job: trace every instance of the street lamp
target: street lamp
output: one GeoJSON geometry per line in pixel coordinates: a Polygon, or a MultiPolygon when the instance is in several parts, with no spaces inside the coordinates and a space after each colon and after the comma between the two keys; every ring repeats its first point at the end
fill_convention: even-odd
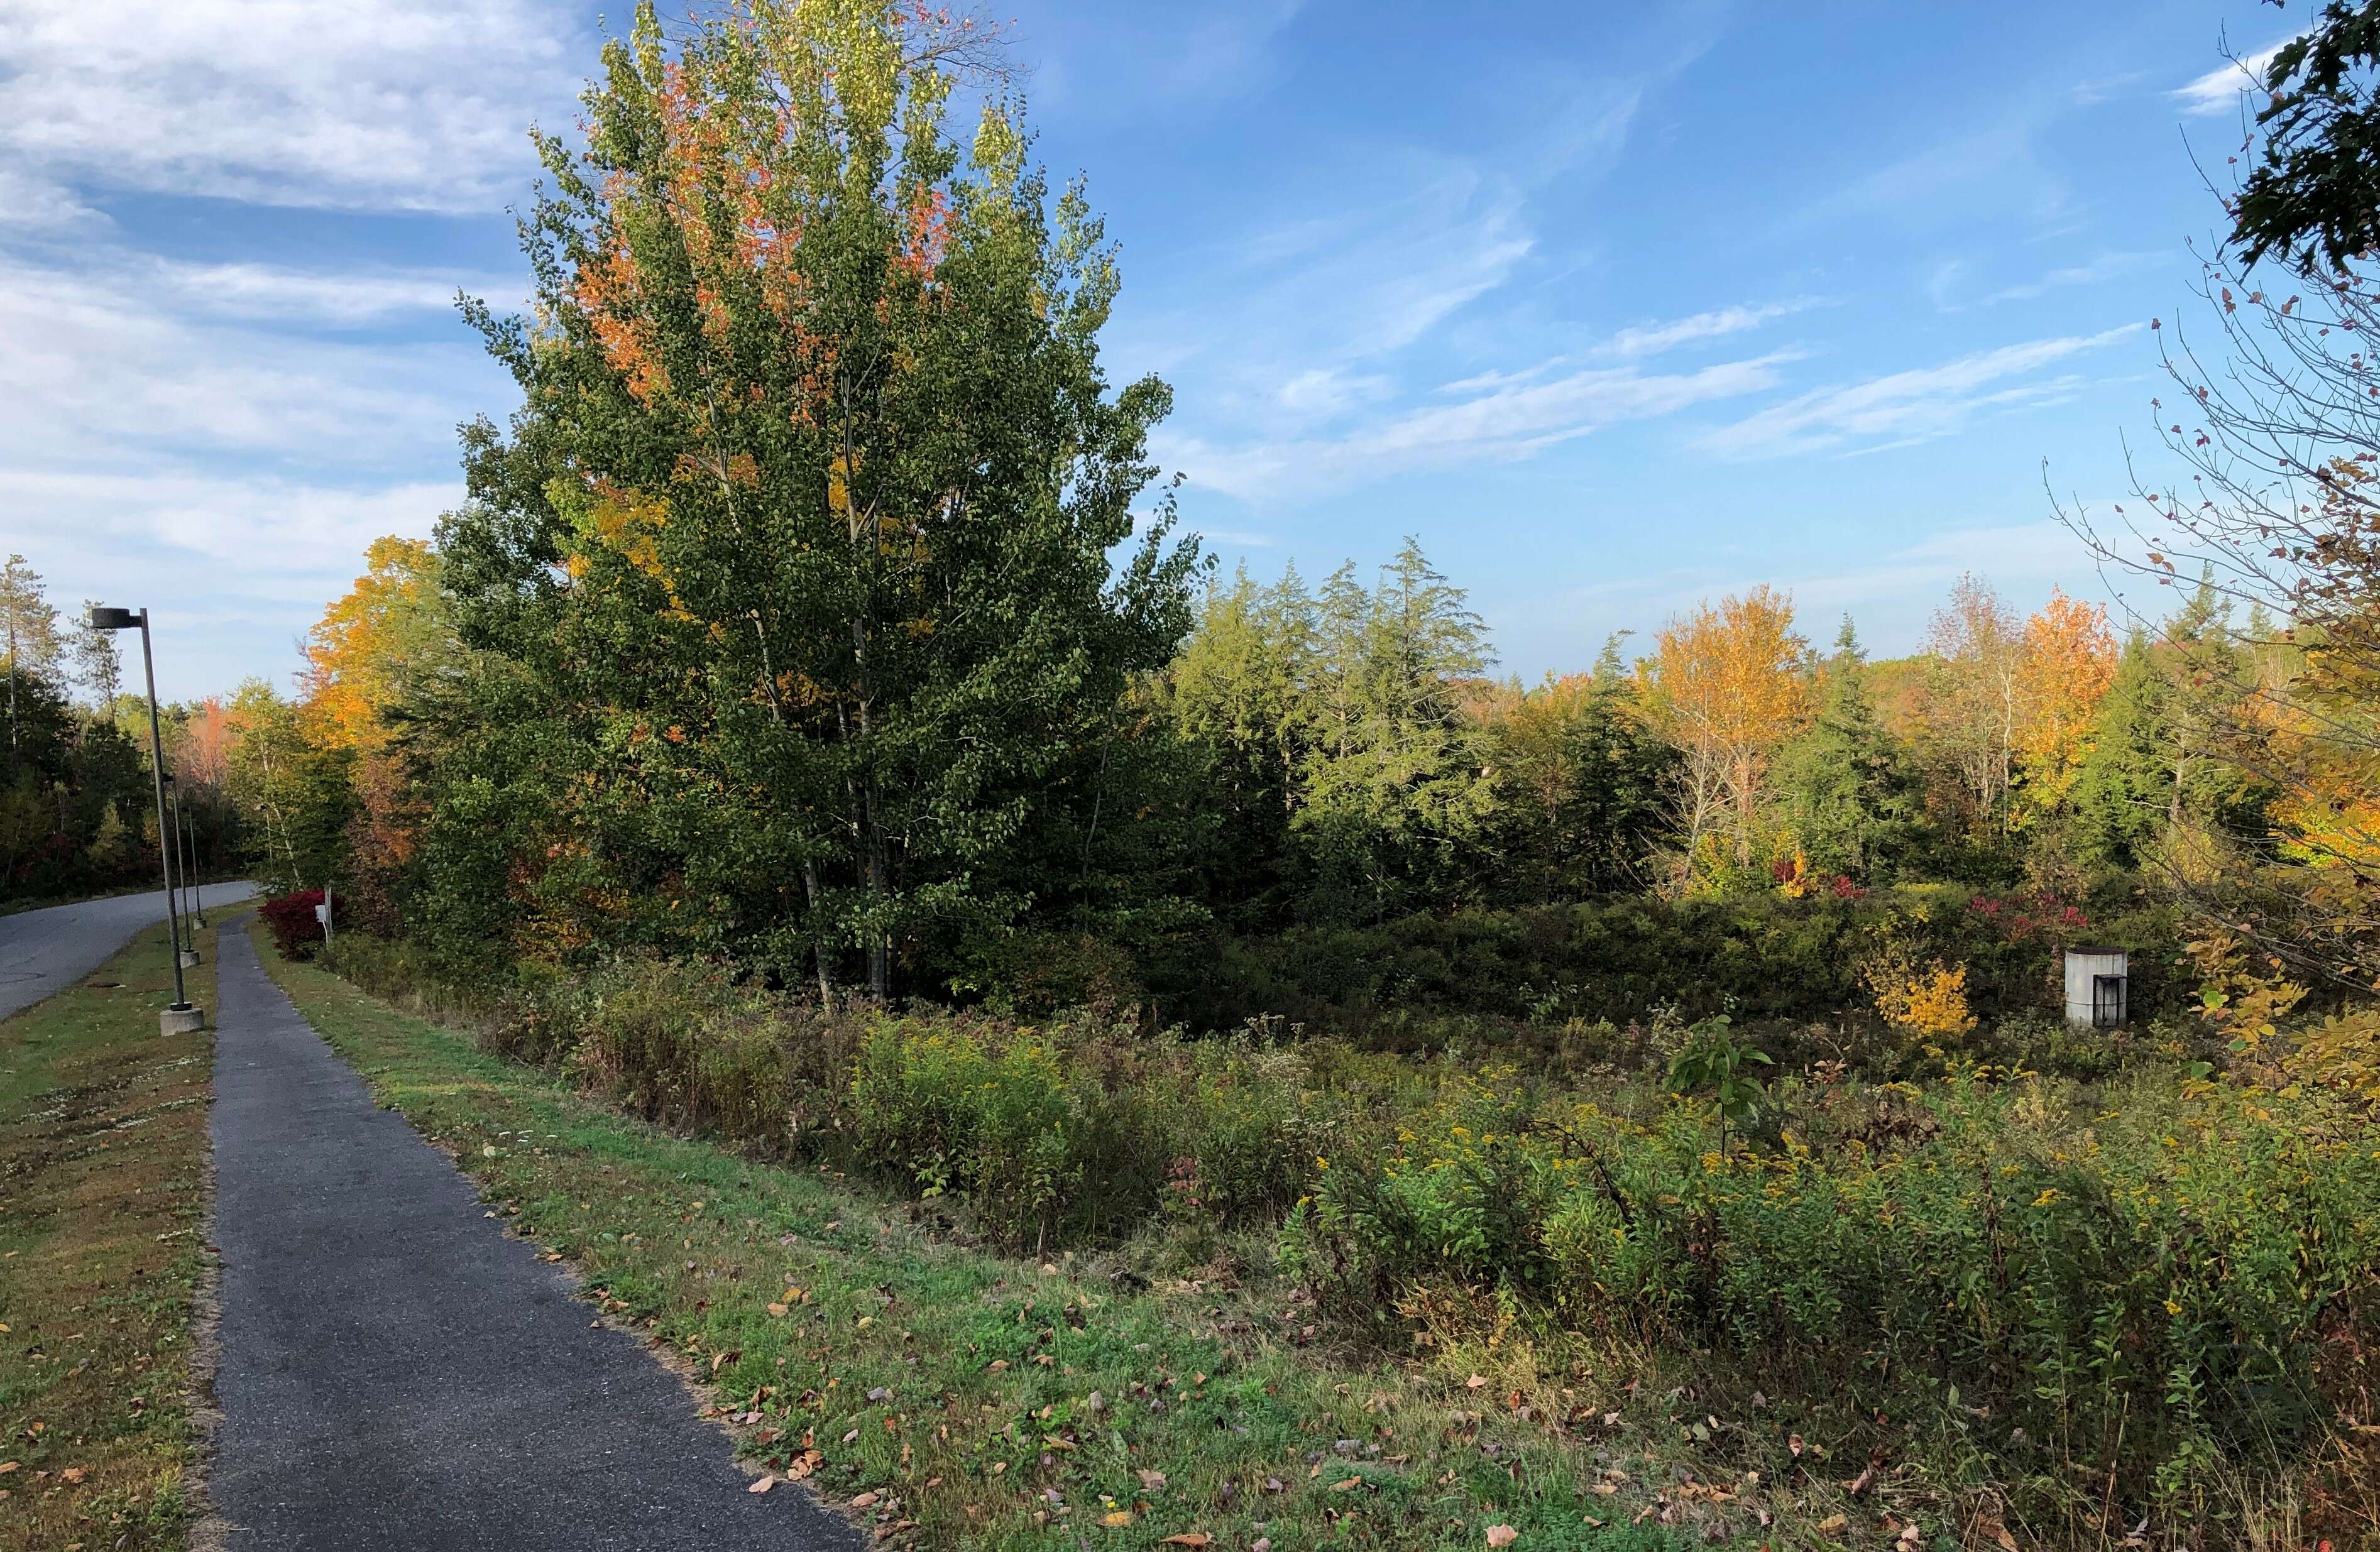
{"type": "MultiPolygon", "coordinates": [[[[180,824],[176,794],[177,823],[182,831],[187,857],[187,866],[184,872],[188,901],[196,929],[204,930],[207,925],[204,915],[199,864],[196,847],[195,823],[180,824]]],[[[193,822],[196,812],[194,799],[193,809],[193,822]]]]}
{"type": "Polygon", "coordinates": [[[167,808],[160,729],[154,681],[149,611],[93,605],[86,622],[94,631],[140,629],[152,739],[152,772],[171,936],[174,943],[175,1001],[160,1014],[161,1034],[190,1033],[203,1025],[203,1012],[188,1001],[184,984],[179,915],[174,894],[176,867],[167,839],[167,808]]]}
{"type": "Polygon", "coordinates": [[[189,903],[191,888],[192,858],[189,827],[185,819],[180,796],[181,789],[173,771],[164,772],[164,782],[170,795],[174,832],[173,843],[175,863],[179,875],[179,888],[175,891],[181,909],[184,938],[176,951],[186,966],[196,965],[195,930],[203,925],[202,918],[193,923],[194,913],[189,903]]]}

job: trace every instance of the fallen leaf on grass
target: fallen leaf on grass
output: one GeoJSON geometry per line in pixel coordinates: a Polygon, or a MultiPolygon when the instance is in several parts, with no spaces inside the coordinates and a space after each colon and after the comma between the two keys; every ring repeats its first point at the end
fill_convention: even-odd
{"type": "Polygon", "coordinates": [[[772,1317],[783,1318],[788,1312],[788,1306],[782,1303],[771,1302],[766,1305],[767,1313],[772,1317]]]}
{"type": "Polygon", "coordinates": [[[856,1509],[864,1509],[871,1507],[880,1501],[880,1495],[874,1491],[865,1491],[849,1499],[849,1507],[856,1509]]]}
{"type": "Polygon", "coordinates": [[[1112,1528],[1118,1528],[1129,1525],[1133,1522],[1134,1517],[1130,1511],[1119,1510],[1104,1514],[1101,1522],[1103,1525],[1112,1528]]]}
{"type": "Polygon", "coordinates": [[[79,1485],[88,1473],[88,1468],[80,1466],[65,1467],[59,1473],[63,1480],[70,1485],[79,1485]]]}
{"type": "Polygon", "coordinates": [[[1804,1452],[1805,1441],[1801,1435],[1795,1433],[1789,1435],[1788,1443],[1791,1453],[1797,1458],[1804,1452]]]}
{"type": "Polygon", "coordinates": [[[1330,1490],[1335,1493],[1346,1492],[1361,1485],[1363,1479],[1359,1476],[1352,1476],[1332,1484],[1330,1490]]]}
{"type": "Polygon", "coordinates": [[[1846,1529],[1849,1522],[1846,1515],[1839,1512],[1828,1516],[1817,1523],[1815,1529],[1819,1534],[1831,1536],[1846,1529]]]}
{"type": "Polygon", "coordinates": [[[1495,1548],[1508,1547],[1517,1542],[1520,1533],[1512,1526],[1507,1523],[1500,1523],[1487,1528],[1485,1534],[1487,1546],[1495,1548]]]}
{"type": "Polygon", "coordinates": [[[1160,1471],[1144,1468],[1137,1471],[1137,1476],[1144,1489],[1154,1491],[1164,1487],[1169,1480],[1166,1473],[1160,1471]]]}
{"type": "Polygon", "coordinates": [[[1475,1391],[1483,1388],[1488,1383],[1485,1377],[1475,1373],[1466,1379],[1465,1384],[1467,1388],[1475,1391]]]}
{"type": "Polygon", "coordinates": [[[1160,1545],[1178,1546],[1192,1548],[1203,1548],[1208,1546],[1212,1539],[1208,1534],[1200,1532],[1190,1532],[1161,1538],[1160,1545]]]}

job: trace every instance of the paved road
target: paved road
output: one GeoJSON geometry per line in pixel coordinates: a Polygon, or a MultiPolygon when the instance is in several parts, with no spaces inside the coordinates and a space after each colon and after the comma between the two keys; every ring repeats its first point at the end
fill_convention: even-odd
{"type": "Polygon", "coordinates": [[[856,1535],[797,1489],[751,1496],[724,1436],[698,1418],[686,1389],[627,1334],[591,1327],[559,1271],[485,1217],[469,1183],[395,1113],[375,1110],[362,1084],[265,976],[244,932],[220,938],[215,1104],[212,1122],[217,1173],[215,1239],[223,1253],[219,1427],[210,1490],[236,1552],[348,1548],[583,1552],[587,1549],[821,1552],[856,1547],[856,1535]]]}
{"type": "MultiPolygon", "coordinates": [[[[6,1017],[78,981],[115,954],[139,931],[166,917],[164,891],[159,891],[0,915],[0,1018],[6,1017]]],[[[225,908],[255,893],[255,885],[245,881],[205,886],[200,898],[208,909],[225,908]]]]}

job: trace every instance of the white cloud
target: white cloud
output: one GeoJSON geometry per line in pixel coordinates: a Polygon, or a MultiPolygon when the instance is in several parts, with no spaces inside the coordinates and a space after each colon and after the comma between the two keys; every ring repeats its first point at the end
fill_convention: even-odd
{"type": "Polygon", "coordinates": [[[2069,377],[2020,382],[2044,367],[2107,344],[2134,331],[2138,325],[2128,325],[2093,335],[2046,339],[1975,353],[1936,367],[1898,372],[1855,383],[1818,390],[1768,407],[1702,439],[1708,450],[1736,457],[1766,456],[1828,449],[1852,441],[1902,445],[1953,433],[1987,410],[2049,399],[2071,392],[2078,380],[2069,377]]]}
{"type": "MultiPolygon", "coordinates": [[[[475,393],[484,403],[503,379],[456,329],[453,346],[357,346],[204,321],[176,311],[128,278],[74,274],[0,257],[0,399],[13,407],[0,421],[0,465],[136,467],[150,457],[263,454],[356,466],[420,455],[443,446],[475,393]]],[[[317,299],[342,294],[336,278],[316,276],[317,299]]]]}
{"type": "Polygon", "coordinates": [[[10,547],[22,549],[46,575],[53,600],[68,608],[88,598],[154,611],[160,694],[173,699],[219,692],[262,669],[295,672],[298,636],[359,573],[364,545],[384,534],[427,535],[438,515],[463,499],[459,480],[405,480],[347,486],[261,475],[216,476],[179,469],[130,474],[0,467],[0,505],[11,513],[10,547]]]}
{"type": "Polygon", "coordinates": [[[502,307],[505,292],[522,289],[517,280],[439,270],[377,270],[343,273],[298,270],[261,263],[194,263],[151,260],[138,265],[137,272],[189,310],[227,318],[341,326],[374,323],[409,315],[455,313],[458,291],[493,299],[502,307]]]}
{"type": "Polygon", "coordinates": [[[2169,93],[2186,115],[2203,117],[2236,110],[2243,91],[2262,92],[2265,71],[2288,40],[2266,48],[2251,54],[2209,71],[2169,93]]]}
{"type": "Polygon", "coordinates": [[[1754,329],[1772,320],[1802,311],[1816,304],[1806,299],[1754,306],[1729,306],[1663,323],[1635,325],[1621,330],[1597,348],[1599,355],[1634,358],[1754,329]]]}
{"type": "Polygon", "coordinates": [[[1158,443],[1157,455],[1197,484],[1254,503],[1269,503],[1407,471],[1516,459],[1611,425],[1671,414],[1700,404],[1774,388],[1779,365],[1790,358],[1782,353],[1714,365],[1690,373],[1646,375],[1631,367],[1579,370],[1539,382],[1511,382],[1455,403],[1415,408],[1340,436],[1257,441],[1225,446],[1194,437],[1165,437],[1158,443]]]}
{"type": "Polygon", "coordinates": [[[2082,264],[2058,268],[2034,281],[2004,287],[1983,297],[1982,305],[2035,299],[2052,290],[2075,285],[2094,284],[2126,273],[2150,261],[2154,256],[2141,253],[2106,253],[2082,264]]]}
{"type": "Polygon", "coordinates": [[[23,179],[303,206],[484,212],[521,191],[532,162],[525,133],[533,118],[565,127],[587,51],[575,9],[540,0],[387,0],[369,5],[283,0],[0,0],[0,152],[23,179]]]}

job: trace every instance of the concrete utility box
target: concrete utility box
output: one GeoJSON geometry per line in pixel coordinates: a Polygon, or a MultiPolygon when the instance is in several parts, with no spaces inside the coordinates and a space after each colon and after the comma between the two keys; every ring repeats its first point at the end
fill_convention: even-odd
{"type": "Polygon", "coordinates": [[[2066,1018],[2070,1025],[2112,1029],[2125,1024],[2128,1014],[2128,952],[2120,949],[2074,946],[2064,951],[2064,988],[2066,1018]]]}

